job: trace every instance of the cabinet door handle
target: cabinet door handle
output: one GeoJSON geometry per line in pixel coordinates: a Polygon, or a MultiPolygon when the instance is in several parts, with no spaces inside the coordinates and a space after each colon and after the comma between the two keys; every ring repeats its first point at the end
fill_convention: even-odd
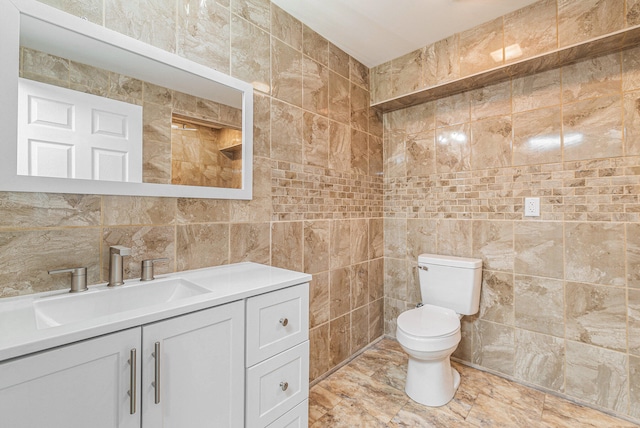
{"type": "Polygon", "coordinates": [[[152,354],[155,360],[155,370],[154,381],[152,384],[155,390],[155,404],[160,404],[160,342],[155,342],[154,347],[154,353],[152,354]]]}
{"type": "Polygon", "coordinates": [[[287,326],[289,321],[288,322],[288,318],[282,318],[278,321],[285,327],[287,326]]]}
{"type": "Polygon", "coordinates": [[[284,381],[280,383],[280,388],[283,390],[281,391],[285,391],[287,390],[289,385],[288,382],[284,381]]]}
{"type": "Polygon", "coordinates": [[[130,389],[129,393],[130,399],[130,414],[136,414],[137,388],[137,350],[134,348],[130,350],[130,357],[129,361],[130,367],[130,389]]]}

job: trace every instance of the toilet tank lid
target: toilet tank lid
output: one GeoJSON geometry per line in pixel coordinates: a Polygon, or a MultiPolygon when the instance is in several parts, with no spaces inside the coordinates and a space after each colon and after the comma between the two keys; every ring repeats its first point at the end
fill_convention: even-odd
{"type": "Polygon", "coordinates": [[[418,263],[422,265],[423,264],[428,264],[464,268],[480,268],[482,265],[482,260],[480,259],[461,257],[443,255],[429,254],[421,254],[418,258],[418,263]]]}

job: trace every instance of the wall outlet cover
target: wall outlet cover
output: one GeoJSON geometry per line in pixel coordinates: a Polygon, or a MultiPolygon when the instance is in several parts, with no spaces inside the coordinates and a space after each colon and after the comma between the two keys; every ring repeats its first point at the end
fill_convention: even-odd
{"type": "Polygon", "coordinates": [[[532,197],[530,198],[525,198],[524,207],[524,216],[531,217],[540,217],[540,197],[532,197]]]}

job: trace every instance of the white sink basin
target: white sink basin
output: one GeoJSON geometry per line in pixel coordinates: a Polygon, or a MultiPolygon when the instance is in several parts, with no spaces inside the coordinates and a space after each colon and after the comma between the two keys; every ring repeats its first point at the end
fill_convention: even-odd
{"type": "Polygon", "coordinates": [[[210,292],[211,291],[180,278],[172,278],[164,280],[156,280],[149,282],[130,283],[112,288],[104,287],[76,294],[67,294],[45,298],[34,303],[36,325],[38,329],[48,328],[120,313],[176,301],[210,292]]]}

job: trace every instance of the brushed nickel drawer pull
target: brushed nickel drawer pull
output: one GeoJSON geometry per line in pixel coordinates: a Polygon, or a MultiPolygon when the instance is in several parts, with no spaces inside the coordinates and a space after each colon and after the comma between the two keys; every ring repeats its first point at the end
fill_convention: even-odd
{"type": "Polygon", "coordinates": [[[130,389],[128,393],[130,400],[130,414],[136,414],[136,406],[137,396],[136,398],[137,390],[137,350],[134,348],[130,350],[130,357],[129,361],[130,367],[130,389]]]}
{"type": "Polygon", "coordinates": [[[288,386],[288,382],[284,381],[286,382],[281,382],[280,385],[280,389],[281,387],[282,391],[286,391],[287,390],[289,385],[288,386]]]}
{"type": "Polygon", "coordinates": [[[160,342],[155,342],[154,347],[154,351],[152,355],[155,360],[155,370],[154,381],[151,383],[155,390],[155,395],[154,400],[155,404],[160,404],[160,395],[161,391],[160,386],[160,342]]]}
{"type": "Polygon", "coordinates": [[[282,318],[279,321],[285,328],[288,324],[288,318],[282,318]]]}

